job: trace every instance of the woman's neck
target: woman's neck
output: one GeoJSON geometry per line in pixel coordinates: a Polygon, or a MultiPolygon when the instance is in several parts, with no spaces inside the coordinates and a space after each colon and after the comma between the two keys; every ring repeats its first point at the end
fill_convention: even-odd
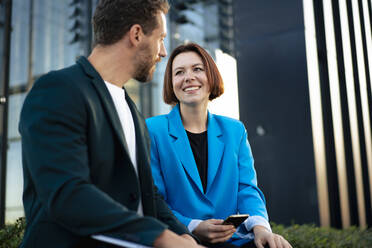
{"type": "Polygon", "coordinates": [[[207,104],[203,105],[186,105],[181,103],[180,106],[180,111],[184,129],[192,133],[201,133],[207,130],[207,104]]]}

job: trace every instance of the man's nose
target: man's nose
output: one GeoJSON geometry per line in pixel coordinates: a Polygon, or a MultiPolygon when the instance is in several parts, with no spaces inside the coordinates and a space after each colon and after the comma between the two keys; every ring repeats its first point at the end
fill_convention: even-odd
{"type": "Polygon", "coordinates": [[[166,44],[162,43],[159,54],[160,57],[166,57],[167,56],[167,52],[165,46],[165,45],[166,44]]]}

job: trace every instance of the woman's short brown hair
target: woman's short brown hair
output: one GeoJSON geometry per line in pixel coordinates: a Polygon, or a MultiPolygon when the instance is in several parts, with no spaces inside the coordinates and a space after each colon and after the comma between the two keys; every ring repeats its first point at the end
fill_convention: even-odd
{"type": "Polygon", "coordinates": [[[199,55],[204,65],[207,77],[208,82],[210,87],[210,93],[209,100],[213,100],[223,94],[224,90],[224,86],[222,78],[216,65],[213,59],[206,50],[197,44],[193,43],[189,43],[187,44],[181,45],[174,49],[170,56],[168,61],[164,78],[163,95],[164,102],[171,105],[175,105],[180,102],[175,95],[173,90],[172,73],[172,65],[175,57],[181,53],[190,52],[194,52],[199,55]]]}

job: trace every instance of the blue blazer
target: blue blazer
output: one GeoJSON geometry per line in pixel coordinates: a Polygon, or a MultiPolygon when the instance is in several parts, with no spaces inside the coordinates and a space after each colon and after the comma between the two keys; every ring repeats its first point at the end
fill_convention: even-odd
{"type": "Polygon", "coordinates": [[[163,196],[178,219],[187,226],[193,218],[203,220],[213,218],[224,219],[230,215],[238,213],[261,216],[268,220],[264,196],[257,186],[256,174],[253,163],[254,163],[245,127],[240,121],[226,117],[212,114],[208,112],[207,134],[208,138],[208,171],[206,192],[204,193],[202,184],[190,144],[180,116],[179,105],[177,105],[169,114],[153,117],[146,120],[150,135],[151,143],[151,164],[154,181],[163,196]]]}

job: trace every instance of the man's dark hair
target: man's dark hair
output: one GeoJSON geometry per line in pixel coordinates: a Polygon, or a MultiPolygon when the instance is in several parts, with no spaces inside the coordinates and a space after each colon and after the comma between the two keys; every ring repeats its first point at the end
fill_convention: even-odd
{"type": "Polygon", "coordinates": [[[130,29],[135,24],[140,24],[145,35],[153,33],[151,32],[159,26],[155,16],[160,12],[167,13],[169,8],[168,0],[100,0],[95,10],[93,18],[94,40],[94,45],[110,45],[115,43],[121,39],[130,29]]]}

